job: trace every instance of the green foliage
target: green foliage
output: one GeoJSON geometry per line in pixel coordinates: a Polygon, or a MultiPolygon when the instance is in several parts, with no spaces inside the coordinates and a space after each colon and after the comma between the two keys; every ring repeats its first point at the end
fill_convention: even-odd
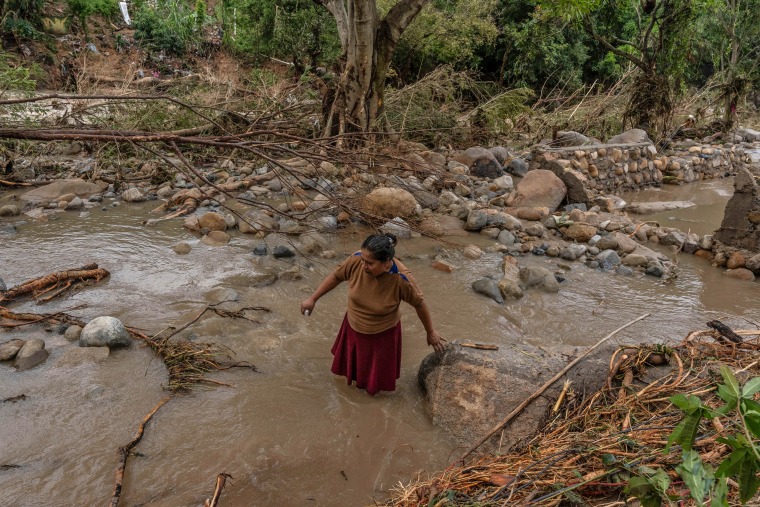
{"type": "MultiPolygon", "coordinates": [[[[449,65],[456,69],[466,69],[473,70],[481,67],[481,54],[485,48],[492,48],[497,40],[498,30],[494,16],[498,5],[497,0],[434,0],[426,5],[403,34],[394,54],[393,66],[404,79],[412,78],[421,74],[426,74],[441,64],[449,65]]],[[[382,12],[389,10],[396,1],[382,0],[377,3],[382,12]]]]}
{"type": "Polygon", "coordinates": [[[668,498],[667,491],[670,484],[670,480],[667,474],[664,470],[660,469],[655,470],[645,466],[640,466],[637,471],[640,475],[632,477],[629,481],[624,491],[626,495],[638,497],[643,507],[661,507],[663,498],[668,498]]]}
{"type": "Polygon", "coordinates": [[[0,52],[0,93],[7,91],[30,91],[34,90],[36,86],[36,82],[32,77],[32,69],[18,65],[13,65],[10,58],[7,54],[0,52]]]}
{"type": "Polygon", "coordinates": [[[93,15],[99,15],[110,18],[116,15],[119,10],[117,0],[67,0],[67,5],[69,12],[79,20],[86,34],[87,32],[87,27],[86,23],[88,18],[93,15]]]}
{"type": "MultiPolygon", "coordinates": [[[[753,399],[760,390],[760,377],[751,378],[742,388],[730,368],[722,364],[720,372],[724,383],[717,385],[717,394],[726,404],[715,410],[704,405],[697,396],[679,394],[670,398],[671,402],[685,413],[684,419],[673,431],[664,452],[668,453],[673,444],[681,445],[683,461],[675,468],[688,488],[692,498],[699,507],[705,506],[705,499],[711,497],[710,507],[727,506],[728,488],[727,479],[732,478],[739,485],[739,499],[744,504],[752,498],[760,487],[760,481],[757,477],[760,467],[760,404],[753,399]],[[722,418],[726,424],[733,424],[737,427],[738,433],[716,440],[731,447],[732,453],[723,460],[716,470],[701,461],[700,454],[693,449],[702,418],[722,418]]],[[[657,505],[666,498],[668,483],[653,481],[651,474],[643,473],[640,477],[630,479],[626,492],[638,497],[644,506],[657,505]]]]}
{"type": "Polygon", "coordinates": [[[135,39],[150,49],[158,51],[162,50],[170,54],[179,55],[183,54],[200,41],[195,22],[195,10],[181,0],[165,0],[159,2],[156,8],[143,4],[134,16],[135,39]]]}
{"type": "Polygon", "coordinates": [[[297,66],[315,66],[335,60],[340,53],[340,44],[335,23],[330,13],[325,9],[316,5],[312,0],[232,0],[225,4],[225,41],[235,50],[260,60],[267,57],[271,57],[296,63],[297,66]]]}

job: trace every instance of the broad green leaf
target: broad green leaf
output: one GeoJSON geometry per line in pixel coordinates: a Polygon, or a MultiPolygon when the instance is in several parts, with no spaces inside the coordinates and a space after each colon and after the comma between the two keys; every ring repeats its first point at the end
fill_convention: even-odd
{"type": "Polygon", "coordinates": [[[668,454],[672,445],[676,443],[680,443],[681,438],[685,424],[685,420],[677,425],[671,433],[669,437],[666,445],[663,450],[663,454],[668,454]]]}
{"type": "Polygon", "coordinates": [[[701,414],[697,413],[695,414],[691,414],[686,417],[684,421],[684,426],[680,438],[680,444],[682,445],[683,451],[690,451],[697,436],[700,422],[701,420],[701,414]]]}
{"type": "Polygon", "coordinates": [[[602,462],[605,466],[610,466],[614,465],[617,461],[617,459],[614,455],[607,453],[606,453],[601,456],[602,462]]]}
{"type": "Polygon", "coordinates": [[[723,507],[728,505],[728,501],[727,497],[728,491],[727,481],[725,477],[721,477],[717,482],[714,487],[712,492],[711,507],[723,507]]]}
{"type": "Polygon", "coordinates": [[[760,377],[754,377],[747,382],[744,386],[742,390],[742,397],[747,398],[752,397],[755,393],[760,392],[760,377]]]}
{"type": "Polygon", "coordinates": [[[760,486],[760,481],[757,477],[758,468],[758,464],[753,454],[747,453],[746,458],[742,461],[738,478],[740,499],[741,503],[745,503],[751,499],[760,486]]]}
{"type": "Polygon", "coordinates": [[[626,495],[635,496],[640,502],[643,507],[660,507],[662,504],[662,496],[648,478],[639,476],[635,476],[630,479],[624,490],[626,495]]]}
{"type": "Polygon", "coordinates": [[[740,448],[744,445],[743,441],[738,440],[735,436],[729,436],[727,437],[718,437],[716,440],[721,443],[731,446],[734,449],[740,448]]]}
{"type": "Polygon", "coordinates": [[[683,462],[675,468],[689,489],[692,498],[699,507],[704,506],[703,501],[709,491],[714,481],[714,477],[710,469],[703,464],[697,452],[691,450],[683,452],[683,462]]]}
{"type": "Polygon", "coordinates": [[[747,448],[743,447],[737,448],[720,464],[715,472],[716,477],[732,477],[738,474],[740,466],[748,450],[747,448]]]}
{"type": "Polygon", "coordinates": [[[721,376],[723,377],[725,384],[731,391],[734,396],[738,398],[741,392],[738,381],[729,367],[725,365],[721,365],[720,370],[721,376]]]}
{"type": "Polygon", "coordinates": [[[726,385],[722,384],[718,386],[717,394],[722,400],[726,402],[726,410],[721,413],[726,413],[730,410],[735,408],[738,400],[738,396],[734,394],[731,388],[726,385]]]}
{"type": "Polygon", "coordinates": [[[755,437],[760,439],[760,412],[750,411],[744,415],[745,424],[750,431],[755,437]]]}
{"type": "Polygon", "coordinates": [[[668,400],[686,413],[691,413],[700,408],[701,408],[701,400],[697,397],[693,395],[688,395],[678,394],[672,397],[668,400]]]}

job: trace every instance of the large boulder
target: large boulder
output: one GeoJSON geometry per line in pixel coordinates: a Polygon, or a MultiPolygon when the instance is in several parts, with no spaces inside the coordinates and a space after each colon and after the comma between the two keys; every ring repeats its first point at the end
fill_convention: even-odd
{"type": "Polygon", "coordinates": [[[278,231],[280,227],[277,220],[261,211],[255,210],[249,210],[242,217],[238,224],[239,231],[242,233],[247,233],[254,234],[260,232],[266,233],[278,231]]]}
{"type": "Polygon", "coordinates": [[[221,214],[214,212],[207,212],[198,219],[198,224],[201,229],[205,229],[209,231],[226,231],[228,225],[225,217],[221,214]]]}
{"type": "Polygon", "coordinates": [[[556,137],[552,143],[553,146],[566,147],[579,146],[592,144],[592,140],[584,135],[574,131],[558,131],[556,137]]]}
{"type": "Polygon", "coordinates": [[[21,200],[32,202],[55,202],[59,201],[61,196],[72,194],[82,198],[87,198],[92,195],[100,193],[106,188],[108,184],[104,182],[93,183],[85,181],[81,179],[65,179],[55,181],[49,184],[29,191],[21,195],[21,200]]]}
{"type": "Polygon", "coordinates": [[[620,134],[611,137],[607,142],[607,144],[624,144],[647,143],[652,143],[647,133],[641,129],[631,129],[620,134]]]}
{"type": "Polygon", "coordinates": [[[563,230],[563,234],[569,239],[582,243],[586,243],[597,234],[597,228],[593,225],[582,223],[574,223],[563,230]]]}
{"type": "Polygon", "coordinates": [[[751,252],[760,252],[760,183],[760,169],[755,169],[751,171],[749,167],[745,167],[738,170],[734,183],[734,193],[727,204],[721,226],[714,234],[714,238],[723,243],[733,247],[747,250],[751,252]]]}
{"type": "Polygon", "coordinates": [[[106,316],[102,316],[91,320],[82,330],[79,340],[79,346],[84,347],[99,347],[106,346],[110,348],[116,347],[127,346],[131,343],[131,338],[125,327],[120,320],[114,317],[106,316]]]}
{"type": "Polygon", "coordinates": [[[514,195],[509,204],[514,207],[543,207],[548,208],[550,212],[554,212],[566,196],[567,190],[565,184],[552,171],[536,169],[528,172],[525,176],[518,184],[515,190],[514,195]]]}
{"type": "MultiPolygon", "coordinates": [[[[453,342],[444,354],[431,354],[423,360],[418,373],[418,382],[425,395],[433,423],[445,429],[463,446],[468,446],[490,431],[496,423],[522,403],[566,364],[560,355],[549,356],[542,350],[523,344],[518,346],[522,353],[515,353],[512,346],[503,346],[498,350],[480,350],[462,347],[453,342]]],[[[502,449],[507,449],[534,434],[562,386],[562,382],[557,382],[531,404],[501,433],[481,448],[482,451],[493,450],[493,445],[498,445],[500,437],[502,449]]],[[[608,367],[607,357],[599,359],[586,359],[568,372],[567,376],[579,389],[591,393],[604,383],[608,367]]],[[[500,340],[481,335],[476,341],[490,343],[500,340]]]]}
{"type": "Polygon", "coordinates": [[[374,190],[364,198],[363,205],[364,209],[369,213],[391,219],[397,217],[406,218],[414,214],[417,205],[417,201],[411,193],[403,189],[390,187],[382,187],[374,190]]]}
{"type": "Polygon", "coordinates": [[[476,176],[494,179],[499,177],[504,174],[501,164],[493,153],[487,149],[482,147],[471,147],[454,157],[454,160],[469,167],[471,174],[476,176]]]}

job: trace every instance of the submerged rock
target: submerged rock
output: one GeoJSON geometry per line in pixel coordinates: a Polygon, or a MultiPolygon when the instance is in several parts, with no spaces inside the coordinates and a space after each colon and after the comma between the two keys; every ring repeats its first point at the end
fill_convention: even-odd
{"type": "Polygon", "coordinates": [[[4,361],[14,359],[19,351],[24,345],[26,341],[19,339],[13,339],[0,345],[0,361],[4,361]]]}
{"type": "Polygon", "coordinates": [[[14,367],[19,371],[24,371],[32,368],[40,364],[46,360],[50,353],[45,348],[45,342],[41,339],[33,339],[26,342],[16,355],[14,363],[14,367]]]}

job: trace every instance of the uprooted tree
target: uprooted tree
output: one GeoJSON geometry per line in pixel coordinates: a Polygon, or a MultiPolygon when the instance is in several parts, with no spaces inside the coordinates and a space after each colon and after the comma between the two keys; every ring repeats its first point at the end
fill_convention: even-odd
{"type": "Polygon", "coordinates": [[[399,0],[384,17],[380,16],[375,0],[313,0],[328,10],[335,17],[342,50],[340,76],[327,104],[324,135],[368,132],[375,128],[382,113],[385,81],[391,60],[401,35],[429,0],[399,0]]]}

